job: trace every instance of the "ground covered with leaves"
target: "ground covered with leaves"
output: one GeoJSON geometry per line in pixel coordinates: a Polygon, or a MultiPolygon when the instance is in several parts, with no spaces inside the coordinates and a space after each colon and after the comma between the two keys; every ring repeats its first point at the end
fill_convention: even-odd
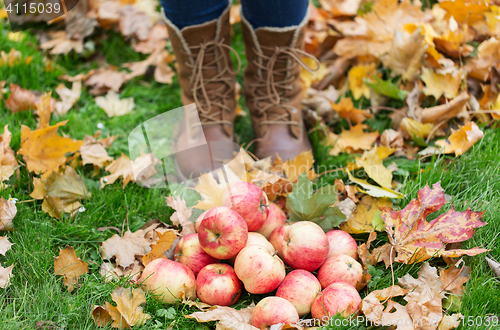
{"type": "MultiPolygon", "coordinates": [[[[302,74],[304,93],[303,109],[314,151],[287,162],[251,159],[251,146],[246,158],[246,176],[233,179],[256,182],[276,204],[288,212],[289,221],[312,220],[328,231],[335,225],[354,235],[365,271],[364,283],[360,283],[361,313],[369,320],[390,319],[396,310],[398,319],[437,316],[447,322],[438,329],[458,328],[496,329],[500,319],[499,275],[500,245],[500,129],[497,121],[500,117],[500,27],[498,2],[466,0],[433,2],[336,0],[321,0],[312,4],[305,49],[322,61],[318,72],[302,74]],[[324,202],[319,209],[308,209],[307,202],[317,198],[324,202]],[[340,214],[332,206],[344,206],[340,214]]],[[[169,254],[174,239],[194,231],[192,222],[202,211],[221,204],[222,189],[206,178],[196,189],[174,196],[166,189],[150,189],[138,185],[129,167],[147,168],[148,155],[129,160],[128,134],[139,124],[166,111],[180,107],[180,89],[166,29],[160,20],[158,1],[81,1],[79,6],[47,28],[11,33],[4,9],[0,10],[0,209],[0,243],[0,322],[2,329],[97,329],[99,325],[143,329],[214,329],[217,322],[200,323],[195,319],[211,320],[209,316],[184,317],[208,306],[186,301],[163,306],[136,283],[145,264],[169,254]]],[[[237,143],[246,145],[254,138],[245,101],[241,96],[236,123],[237,143]]],[[[235,48],[245,64],[237,4],[231,12],[235,48]]],[[[234,308],[245,309],[265,296],[244,293],[234,308]]],[[[241,72],[237,81],[243,85],[241,72]]]]}

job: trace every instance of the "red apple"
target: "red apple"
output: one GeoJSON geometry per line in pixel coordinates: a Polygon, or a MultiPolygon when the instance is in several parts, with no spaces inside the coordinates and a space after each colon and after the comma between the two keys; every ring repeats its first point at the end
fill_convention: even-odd
{"type": "Polygon", "coordinates": [[[230,186],[224,193],[222,201],[222,205],[231,208],[243,217],[248,226],[248,231],[255,231],[261,227],[265,221],[268,215],[267,200],[262,190],[256,184],[245,182],[239,182],[230,186]]]}
{"type": "Polygon", "coordinates": [[[269,240],[277,252],[279,257],[282,259],[284,259],[283,255],[283,251],[284,239],[283,239],[286,229],[291,225],[287,223],[286,224],[278,227],[274,229],[270,236],[269,240]]]}
{"type": "Polygon", "coordinates": [[[209,210],[205,211],[199,215],[195,223],[195,229],[197,233],[199,231],[199,227],[205,215],[208,211],[209,210]]]}
{"type": "Polygon", "coordinates": [[[180,263],[164,258],[160,258],[152,261],[146,266],[139,281],[146,290],[151,291],[160,302],[167,304],[172,304],[182,298],[184,294],[189,299],[196,299],[196,283],[194,274],[190,268],[180,263]]]}
{"type": "MultiPolygon", "coordinates": [[[[276,251],[271,243],[262,235],[256,232],[249,232],[248,235],[248,239],[245,247],[247,247],[253,245],[258,245],[263,246],[270,250],[273,254],[276,251]]],[[[227,260],[230,264],[234,264],[236,257],[231,258],[227,260]]]]}
{"type": "Polygon", "coordinates": [[[322,291],[322,293],[317,296],[312,305],[311,314],[314,319],[326,320],[328,318],[340,313],[344,318],[358,311],[361,302],[361,298],[357,290],[352,286],[346,283],[338,282],[330,285],[322,291]]]}
{"type": "Polygon", "coordinates": [[[362,265],[351,257],[347,255],[334,255],[326,260],[319,270],[317,277],[320,282],[323,289],[335,282],[345,282],[355,287],[357,283],[361,281],[363,276],[363,272],[362,265]]]}
{"type": "Polygon", "coordinates": [[[211,256],[218,259],[227,259],[237,255],[242,248],[246,245],[248,234],[248,227],[244,219],[236,212],[228,207],[220,206],[207,211],[199,227],[198,237],[201,245],[204,251],[211,256]]]}
{"type": "Polygon", "coordinates": [[[283,210],[275,204],[271,202],[268,207],[269,213],[266,220],[263,224],[257,231],[259,233],[263,235],[267,239],[269,239],[272,232],[276,228],[285,224],[287,217],[283,210]]]}
{"type": "Polygon", "coordinates": [[[358,258],[357,249],[358,247],[356,242],[352,236],[348,233],[342,230],[333,230],[326,233],[328,239],[330,244],[329,255],[328,253],[328,258],[338,254],[343,254],[348,255],[357,260],[358,258]]]}
{"type": "Polygon", "coordinates": [[[237,277],[233,268],[226,264],[211,264],[204,267],[199,273],[196,281],[197,283],[197,296],[201,301],[211,305],[230,306],[236,303],[240,297],[242,292],[243,286],[241,282],[237,277]]]}
{"type": "Polygon", "coordinates": [[[252,245],[245,248],[237,255],[234,266],[235,271],[238,277],[244,284],[246,290],[251,293],[256,294],[261,294],[268,293],[276,289],[281,283],[286,275],[283,261],[276,255],[263,246],[257,245],[252,245]]]}
{"type": "Polygon", "coordinates": [[[293,305],[285,299],[278,297],[266,297],[259,302],[255,307],[252,314],[251,324],[259,329],[264,330],[275,324],[296,324],[299,320],[299,316],[293,305]]]}
{"type": "Polygon", "coordinates": [[[302,221],[291,224],[291,226],[287,228],[283,237],[283,254],[285,262],[294,269],[302,269],[310,271],[314,271],[320,267],[326,259],[329,249],[329,244],[328,239],[322,228],[313,222],[307,221],[302,221]]]}
{"type": "Polygon", "coordinates": [[[180,239],[175,249],[174,256],[174,260],[189,267],[193,272],[196,277],[202,268],[209,264],[218,263],[219,260],[211,256],[204,251],[201,246],[198,238],[198,234],[194,233],[185,236],[180,239]]]}
{"type": "Polygon", "coordinates": [[[310,272],[305,270],[294,270],[289,273],[279,287],[275,296],[283,298],[291,302],[298,312],[299,316],[304,316],[310,313],[312,304],[318,293],[321,293],[321,285],[317,278],[310,272]]]}

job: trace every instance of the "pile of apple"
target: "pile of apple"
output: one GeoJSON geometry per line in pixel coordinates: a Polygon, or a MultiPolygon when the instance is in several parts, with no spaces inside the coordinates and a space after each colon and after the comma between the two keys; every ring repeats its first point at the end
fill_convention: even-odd
{"type": "Polygon", "coordinates": [[[141,280],[147,289],[154,292],[163,303],[173,303],[181,297],[193,299],[197,297],[206,304],[228,306],[237,302],[243,289],[254,294],[266,294],[276,290],[276,296],[263,298],[256,306],[252,315],[252,325],[260,329],[265,329],[274,324],[291,324],[310,313],[314,319],[326,320],[339,312],[346,316],[358,310],[361,299],[355,287],[362,277],[362,266],[357,261],[357,244],[349,234],[338,229],[326,233],[316,224],[307,220],[290,224],[286,223],[287,216],[280,207],[273,203],[267,203],[267,198],[261,189],[253,183],[240,182],[230,186],[223,196],[223,206],[215,207],[201,214],[196,223],[197,234],[185,235],[179,242],[175,250],[175,261],[167,259],[155,259],[144,269],[141,280]],[[286,274],[285,263],[294,270],[286,274]]]}

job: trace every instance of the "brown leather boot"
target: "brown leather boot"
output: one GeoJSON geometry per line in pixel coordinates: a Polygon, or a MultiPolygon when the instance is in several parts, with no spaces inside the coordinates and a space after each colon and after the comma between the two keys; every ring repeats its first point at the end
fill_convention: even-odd
{"type": "Polygon", "coordinates": [[[236,53],[230,46],[230,39],[229,6],[218,19],[201,24],[187,27],[180,30],[167,18],[163,15],[175,55],[177,59],[179,80],[182,90],[182,98],[185,114],[176,143],[176,165],[178,174],[184,179],[198,176],[202,173],[213,171],[221,166],[221,161],[233,158],[233,127],[236,107],[235,94],[235,73],[231,59],[230,52],[236,53]]]}
{"type": "Polygon", "coordinates": [[[243,35],[246,48],[247,65],[245,71],[244,89],[254,128],[257,137],[255,149],[255,155],[260,159],[271,156],[274,160],[277,153],[283,160],[293,158],[303,151],[310,150],[311,146],[303,122],[301,108],[302,88],[299,76],[302,67],[310,70],[301,58],[304,56],[313,57],[303,51],[305,31],[309,16],[309,12],[300,25],[286,28],[259,28],[255,30],[242,14],[243,35]]]}

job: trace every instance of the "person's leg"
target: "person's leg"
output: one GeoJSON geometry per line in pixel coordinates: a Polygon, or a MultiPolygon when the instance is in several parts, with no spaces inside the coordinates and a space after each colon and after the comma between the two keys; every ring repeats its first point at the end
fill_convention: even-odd
{"type": "Polygon", "coordinates": [[[247,105],[250,111],[253,125],[256,134],[255,155],[260,159],[268,157],[275,158],[277,153],[283,160],[292,159],[303,152],[312,149],[303,123],[301,109],[302,88],[299,76],[302,68],[306,66],[302,58],[309,55],[303,52],[305,32],[309,14],[308,5],[308,0],[248,0],[242,2],[242,11],[241,15],[247,62],[244,86],[247,105]]]}
{"type": "Polygon", "coordinates": [[[204,23],[218,18],[223,12],[229,4],[229,0],[161,0],[161,4],[164,13],[167,18],[180,29],[193,25],[204,23]]]}
{"type": "Polygon", "coordinates": [[[277,27],[279,28],[299,25],[304,18],[307,12],[309,1],[307,0],[242,0],[242,13],[254,29],[262,27],[277,27]]]}

